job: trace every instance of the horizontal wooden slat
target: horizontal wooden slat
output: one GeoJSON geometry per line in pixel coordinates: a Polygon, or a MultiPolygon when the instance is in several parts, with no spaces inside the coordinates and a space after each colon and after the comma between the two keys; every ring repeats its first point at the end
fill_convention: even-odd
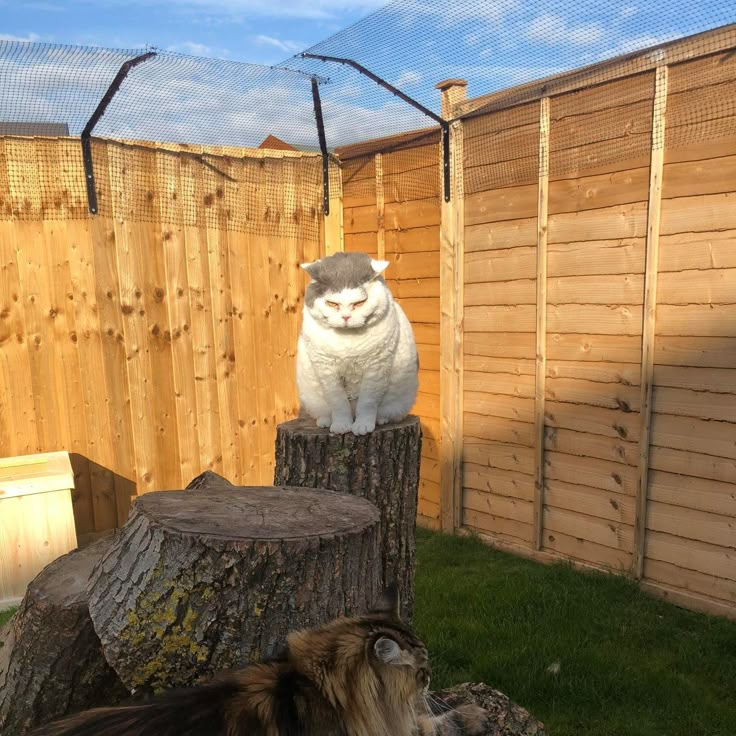
{"type": "Polygon", "coordinates": [[[736,369],[703,368],[686,366],[655,365],[654,374],[654,384],[658,387],[667,387],[689,389],[695,391],[736,394],[736,369]]]}
{"type": "Polygon", "coordinates": [[[494,442],[511,443],[528,447],[532,447],[534,440],[534,424],[495,417],[481,415],[469,412],[466,407],[464,415],[464,434],[466,438],[475,438],[494,442]]]}
{"type": "Polygon", "coordinates": [[[659,271],[663,272],[718,268],[736,268],[736,230],[728,230],[721,232],[699,233],[683,233],[660,237],[659,271]]]}
{"type": "Polygon", "coordinates": [[[628,274],[644,273],[644,250],[645,242],[643,238],[623,238],[614,240],[603,240],[588,242],[554,243],[548,246],[548,277],[595,275],[628,274]]]}
{"type": "Polygon", "coordinates": [[[656,446],[691,451],[728,458],[736,459],[736,424],[722,421],[711,421],[689,417],[674,416],[654,413],[652,420],[652,444],[656,446]]]}
{"type": "Polygon", "coordinates": [[[605,491],[597,488],[552,480],[546,480],[545,485],[545,501],[549,506],[630,525],[634,523],[635,509],[635,499],[629,496],[605,491]]]}
{"type": "Polygon", "coordinates": [[[349,207],[344,209],[343,219],[344,229],[345,233],[352,233],[375,232],[377,229],[377,209],[375,205],[367,205],[359,207],[349,207]]]}
{"type": "Polygon", "coordinates": [[[533,332],[523,333],[497,332],[477,333],[473,334],[466,331],[464,338],[464,350],[466,355],[478,355],[503,358],[533,359],[535,351],[535,336],[533,332]]]}
{"type": "Polygon", "coordinates": [[[609,275],[581,276],[548,278],[548,304],[596,304],[619,305],[638,305],[643,303],[643,275],[635,274],[621,274],[609,275]]]}
{"type": "Polygon", "coordinates": [[[511,187],[506,187],[473,194],[466,195],[464,203],[465,220],[466,226],[535,217],[537,210],[537,184],[511,187]]]}
{"type": "Polygon", "coordinates": [[[726,156],[721,158],[668,164],[664,167],[662,197],[669,198],[718,193],[733,192],[736,176],[736,156],[726,156]]]}
{"type": "Polygon", "coordinates": [[[625,386],[638,386],[640,382],[640,368],[637,364],[631,363],[570,361],[550,360],[547,364],[547,375],[552,378],[569,379],[582,379],[588,381],[616,384],[621,384],[625,386]]]}
{"type": "Polygon", "coordinates": [[[423,369],[435,371],[439,371],[439,345],[431,345],[417,344],[417,350],[420,368],[423,369]]]}
{"type": "Polygon", "coordinates": [[[525,125],[518,125],[502,130],[498,130],[481,137],[476,137],[464,135],[463,141],[464,157],[464,164],[467,169],[511,161],[530,156],[537,155],[539,143],[539,124],[537,120],[525,125]]]}
{"type": "Polygon", "coordinates": [[[439,298],[405,298],[398,301],[409,320],[413,324],[417,323],[438,324],[440,317],[440,311],[439,298]]]}
{"type": "Polygon", "coordinates": [[[468,509],[463,509],[463,524],[468,527],[479,531],[488,533],[501,538],[529,544],[532,537],[532,525],[530,524],[468,509]]]}
{"type": "Polygon", "coordinates": [[[545,405],[545,416],[547,424],[552,427],[577,431],[623,439],[632,442],[638,441],[639,429],[639,415],[635,413],[628,413],[618,410],[594,407],[586,407],[584,412],[576,405],[559,402],[547,401],[545,405]]]}
{"type": "Polygon", "coordinates": [[[690,304],[686,306],[659,304],[657,308],[657,335],[677,336],[720,337],[733,337],[736,320],[736,304],[720,305],[710,305],[690,304]]]}
{"type": "MultiPolygon", "coordinates": [[[[412,326],[415,338],[416,344],[439,346],[440,337],[439,332],[439,326],[434,324],[417,324],[412,326]]],[[[421,366],[425,368],[429,366],[421,366]]]]}
{"type": "Polygon", "coordinates": [[[504,495],[497,495],[491,492],[481,491],[466,487],[463,492],[463,509],[485,513],[491,515],[522,522],[531,525],[533,511],[531,501],[504,495]]]}
{"type": "MultiPolygon", "coordinates": [[[[625,306],[613,305],[552,305],[548,305],[547,323],[549,332],[581,334],[596,332],[600,334],[619,335],[641,335],[642,323],[642,307],[638,305],[625,306]]],[[[476,309],[489,309],[484,307],[476,309]]]]}
{"type": "Polygon", "coordinates": [[[545,478],[557,480],[564,482],[588,486],[634,497],[636,490],[636,468],[619,463],[587,457],[581,457],[548,450],[545,454],[545,478]]]}
{"type": "Polygon", "coordinates": [[[377,235],[375,232],[361,233],[350,233],[346,232],[344,235],[344,248],[346,252],[364,252],[375,257],[377,256],[377,235]]]}
{"type": "Polygon", "coordinates": [[[486,442],[471,438],[466,438],[463,444],[463,460],[466,465],[471,463],[493,469],[512,471],[514,479],[519,474],[534,475],[534,454],[531,448],[497,442],[486,442]]]}
{"type": "Polygon", "coordinates": [[[721,600],[736,606],[736,582],[723,578],[678,567],[669,563],[646,558],[644,566],[644,579],[655,581],[671,587],[721,600]]]}
{"type": "Polygon", "coordinates": [[[653,405],[654,411],[663,414],[697,417],[708,420],[712,419],[727,422],[736,422],[736,386],[732,386],[733,393],[718,393],[666,387],[655,387],[654,392],[653,405]]]}
{"type": "Polygon", "coordinates": [[[420,497],[418,500],[418,506],[417,508],[419,516],[432,520],[439,520],[439,503],[426,498],[420,497]]]}
{"type": "MultiPolygon", "coordinates": [[[[650,470],[649,496],[651,500],[692,510],[697,510],[722,515],[727,517],[736,518],[736,490],[732,484],[706,479],[655,470],[650,470]]],[[[736,532],[733,539],[736,545],[736,532]]]]}
{"type": "Polygon", "coordinates": [[[633,546],[633,528],[629,525],[552,507],[545,506],[545,535],[547,531],[556,532],[585,539],[591,542],[612,548],[630,552],[633,546]]]}
{"type": "Polygon", "coordinates": [[[517,396],[493,394],[466,390],[463,395],[464,407],[468,410],[485,416],[505,418],[523,422],[532,422],[534,414],[534,402],[532,398],[521,398],[517,396]]]}
{"type": "Polygon", "coordinates": [[[638,202],[646,199],[648,194],[649,174],[648,168],[639,168],[621,171],[611,174],[604,174],[552,181],[549,186],[549,214],[555,214],[593,209],[638,202]]]}
{"type": "Polygon", "coordinates": [[[578,536],[565,534],[558,531],[553,532],[545,530],[543,541],[545,548],[565,557],[608,568],[620,572],[626,572],[630,569],[632,556],[630,552],[601,545],[591,542],[578,536]]]}
{"type": "Polygon", "coordinates": [[[465,255],[464,269],[465,283],[505,282],[521,279],[530,279],[536,277],[536,247],[516,247],[516,248],[471,252],[465,255]]]}
{"type": "Polygon", "coordinates": [[[646,221],[647,205],[645,201],[633,204],[619,205],[602,209],[588,210],[579,212],[549,215],[549,243],[569,243],[600,240],[609,241],[613,239],[644,237],[646,230],[646,221]]]}
{"type": "Polygon", "coordinates": [[[534,398],[535,377],[531,375],[497,374],[470,371],[466,371],[464,375],[464,389],[474,395],[468,396],[469,400],[482,400],[482,396],[475,396],[473,392],[482,392],[486,394],[499,394],[516,397],[534,398]]]}
{"type": "Polygon", "coordinates": [[[465,238],[464,249],[466,254],[479,251],[496,250],[505,250],[518,247],[536,246],[537,238],[537,216],[524,219],[520,219],[490,224],[484,223],[476,225],[466,225],[464,233],[465,238]]]}
{"type": "Polygon", "coordinates": [[[545,449],[588,458],[596,458],[628,465],[636,465],[638,458],[638,448],[636,444],[619,439],[585,432],[547,427],[545,431],[545,449]]]}
{"type": "Polygon", "coordinates": [[[732,484],[736,484],[736,459],[715,456],[687,450],[653,446],[650,452],[650,468],[679,474],[685,477],[692,477],[696,479],[708,479],[732,484]]]}
{"type": "Polygon", "coordinates": [[[714,269],[704,270],[690,270],[678,272],[665,272],[658,276],[657,304],[736,304],[736,268],[728,269],[714,269]]]}
{"type": "MultiPolygon", "coordinates": [[[[638,387],[612,383],[604,383],[573,378],[559,378],[549,377],[546,382],[546,398],[553,401],[564,402],[615,409],[620,409],[625,412],[635,412],[639,410],[640,396],[640,391],[638,387]]],[[[585,411],[584,407],[581,411],[585,411]]]]}
{"type": "Polygon", "coordinates": [[[463,362],[465,372],[495,373],[510,374],[516,376],[530,376],[535,374],[535,362],[531,359],[497,358],[492,356],[467,354],[467,350],[463,362]]]}
{"type": "Polygon", "coordinates": [[[419,498],[428,500],[439,504],[440,493],[439,484],[424,478],[420,478],[419,487],[419,498]]]}
{"type": "MultiPolygon", "coordinates": [[[[534,480],[532,476],[507,470],[501,470],[466,462],[463,466],[463,487],[501,496],[531,501],[534,499],[534,480]]],[[[481,508],[476,508],[477,511],[489,512],[481,508]]]]}
{"type": "Polygon", "coordinates": [[[422,200],[416,200],[408,202],[398,202],[386,203],[385,207],[384,224],[386,231],[440,225],[440,205],[436,197],[422,200]]]}
{"type": "Polygon", "coordinates": [[[430,394],[419,392],[411,412],[419,417],[438,420],[440,415],[439,408],[439,394],[430,394]]]}
{"type": "Polygon", "coordinates": [[[439,252],[440,231],[438,226],[432,225],[423,227],[417,227],[405,230],[388,230],[385,234],[385,248],[387,253],[439,252]]]}
{"type": "Polygon", "coordinates": [[[439,395],[440,385],[439,372],[422,369],[418,372],[419,382],[419,391],[428,394],[439,395]]]}
{"type": "Polygon", "coordinates": [[[391,279],[387,279],[387,283],[391,292],[398,300],[412,298],[439,298],[440,294],[440,279],[423,278],[421,279],[408,279],[399,281],[391,279]]]}
{"type": "Polygon", "coordinates": [[[736,229],[736,192],[718,194],[704,195],[663,200],[662,207],[660,232],[664,235],[679,233],[706,232],[721,230],[731,230],[736,229]]]}
{"type": "Polygon", "coordinates": [[[439,249],[434,254],[430,253],[410,253],[386,254],[391,263],[385,272],[385,277],[393,279],[400,279],[439,278],[439,249]]]}
{"type": "Polygon", "coordinates": [[[736,356],[736,335],[723,337],[681,336],[675,336],[657,335],[655,342],[655,363],[661,365],[724,368],[730,368],[734,366],[734,356],[736,356]]]}
{"type": "Polygon", "coordinates": [[[650,559],[670,563],[686,569],[693,570],[736,581],[736,550],[693,540],[686,539],[655,531],[649,531],[647,535],[647,547],[646,554],[650,559]]]}
{"type": "Polygon", "coordinates": [[[519,305],[536,303],[536,281],[532,278],[511,281],[484,283],[474,283],[466,284],[464,288],[464,302],[466,306],[489,305],[519,305]]]}
{"type": "Polygon", "coordinates": [[[464,325],[466,332],[511,332],[530,333],[535,329],[536,321],[536,313],[534,305],[523,305],[519,306],[469,306],[465,308],[464,317],[464,325]]]}
{"type": "Polygon", "coordinates": [[[638,363],[641,357],[641,336],[633,335],[571,334],[557,333],[548,333],[547,342],[548,360],[564,360],[627,363],[638,363]]]}

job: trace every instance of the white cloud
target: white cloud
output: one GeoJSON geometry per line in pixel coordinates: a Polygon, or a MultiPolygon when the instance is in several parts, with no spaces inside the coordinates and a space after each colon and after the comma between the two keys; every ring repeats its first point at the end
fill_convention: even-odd
{"type": "Polygon", "coordinates": [[[605,52],[605,56],[612,56],[624,54],[652,47],[654,47],[677,38],[679,34],[663,34],[658,36],[647,34],[637,36],[623,39],[614,47],[605,52]]]}
{"type": "Polygon", "coordinates": [[[601,40],[605,32],[599,23],[588,23],[570,27],[562,17],[551,14],[544,14],[534,19],[527,28],[526,34],[529,39],[550,44],[567,44],[579,46],[592,45],[601,40]]]}
{"type": "Polygon", "coordinates": [[[196,56],[208,56],[211,52],[211,48],[204,44],[191,41],[184,41],[179,43],[168,46],[166,50],[171,51],[184,53],[196,56]]]}
{"type": "Polygon", "coordinates": [[[134,4],[150,6],[166,7],[176,11],[197,9],[207,12],[214,18],[221,17],[237,17],[241,19],[256,17],[267,17],[272,18],[328,20],[333,19],[346,12],[357,13],[372,11],[385,4],[385,0],[313,0],[309,2],[302,0],[281,0],[277,3],[270,0],[84,0],[90,4],[124,5],[129,6],[134,4]]]}
{"type": "Polygon", "coordinates": [[[259,45],[273,47],[285,53],[292,54],[304,49],[305,45],[294,41],[280,39],[266,35],[259,35],[254,38],[259,45]]]}
{"type": "Polygon", "coordinates": [[[624,18],[628,18],[633,16],[638,12],[638,8],[631,6],[625,6],[620,12],[620,17],[624,18]]]}
{"type": "Polygon", "coordinates": [[[417,84],[423,79],[422,75],[415,71],[407,70],[403,71],[395,83],[395,86],[400,88],[404,86],[409,86],[417,84]]]}
{"type": "Polygon", "coordinates": [[[41,40],[41,38],[38,34],[34,33],[30,33],[26,36],[20,36],[9,34],[0,34],[0,41],[27,42],[36,42],[41,40]]]}

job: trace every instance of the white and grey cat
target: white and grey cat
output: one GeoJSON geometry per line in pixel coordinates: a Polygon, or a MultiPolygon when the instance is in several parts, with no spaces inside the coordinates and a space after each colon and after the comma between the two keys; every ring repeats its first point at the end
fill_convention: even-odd
{"type": "Polygon", "coordinates": [[[322,427],[329,427],[332,432],[362,435],[373,431],[376,425],[401,420],[408,414],[415,401],[418,387],[418,360],[412,328],[404,312],[394,300],[382,275],[389,263],[375,260],[362,253],[339,253],[302,266],[312,277],[306,291],[302,326],[297,355],[297,382],[302,409],[322,427]]]}

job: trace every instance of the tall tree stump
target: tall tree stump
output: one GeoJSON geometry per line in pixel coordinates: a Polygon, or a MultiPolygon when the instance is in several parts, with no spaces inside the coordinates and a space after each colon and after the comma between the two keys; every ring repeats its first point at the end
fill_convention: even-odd
{"type": "Polygon", "coordinates": [[[323,490],[234,486],[190,491],[149,493],[135,500],[130,518],[93,574],[90,583],[90,613],[107,659],[130,689],[148,691],[166,687],[191,685],[217,672],[274,653],[285,641],[288,632],[366,610],[381,590],[379,514],[369,501],[323,490]]]}
{"type": "Polygon", "coordinates": [[[86,586],[93,568],[113,541],[107,538],[85,548],[68,553],[48,565],[30,584],[19,609],[0,633],[0,732],[5,736],[15,736],[63,715],[93,707],[114,704],[125,698],[128,693],[113,669],[107,664],[88,612],[86,586]]]}
{"type": "Polygon", "coordinates": [[[410,416],[400,422],[377,427],[375,431],[362,437],[351,434],[338,435],[317,427],[312,419],[301,418],[278,425],[276,443],[275,485],[313,487],[319,487],[364,497],[377,506],[381,516],[381,538],[383,584],[396,581],[402,592],[402,614],[410,620],[414,606],[415,535],[421,447],[421,429],[418,417],[410,416]]]}

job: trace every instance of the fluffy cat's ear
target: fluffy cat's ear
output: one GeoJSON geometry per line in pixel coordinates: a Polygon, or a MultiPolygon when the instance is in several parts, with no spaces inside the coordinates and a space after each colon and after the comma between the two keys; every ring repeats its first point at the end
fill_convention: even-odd
{"type": "Polygon", "coordinates": [[[374,644],[374,651],[378,659],[383,662],[389,664],[401,661],[401,648],[397,642],[387,637],[379,637],[374,644]]]}
{"type": "Polygon", "coordinates": [[[311,269],[319,263],[319,259],[318,261],[305,263],[300,264],[300,267],[310,274],[311,277],[312,274],[311,269]]]}
{"type": "Polygon", "coordinates": [[[389,261],[371,259],[371,265],[373,269],[374,273],[373,279],[374,279],[381,275],[386,269],[390,265],[389,261]]]}
{"type": "Polygon", "coordinates": [[[374,605],[372,612],[389,618],[398,620],[400,617],[400,597],[398,587],[394,581],[385,590],[374,605]]]}

